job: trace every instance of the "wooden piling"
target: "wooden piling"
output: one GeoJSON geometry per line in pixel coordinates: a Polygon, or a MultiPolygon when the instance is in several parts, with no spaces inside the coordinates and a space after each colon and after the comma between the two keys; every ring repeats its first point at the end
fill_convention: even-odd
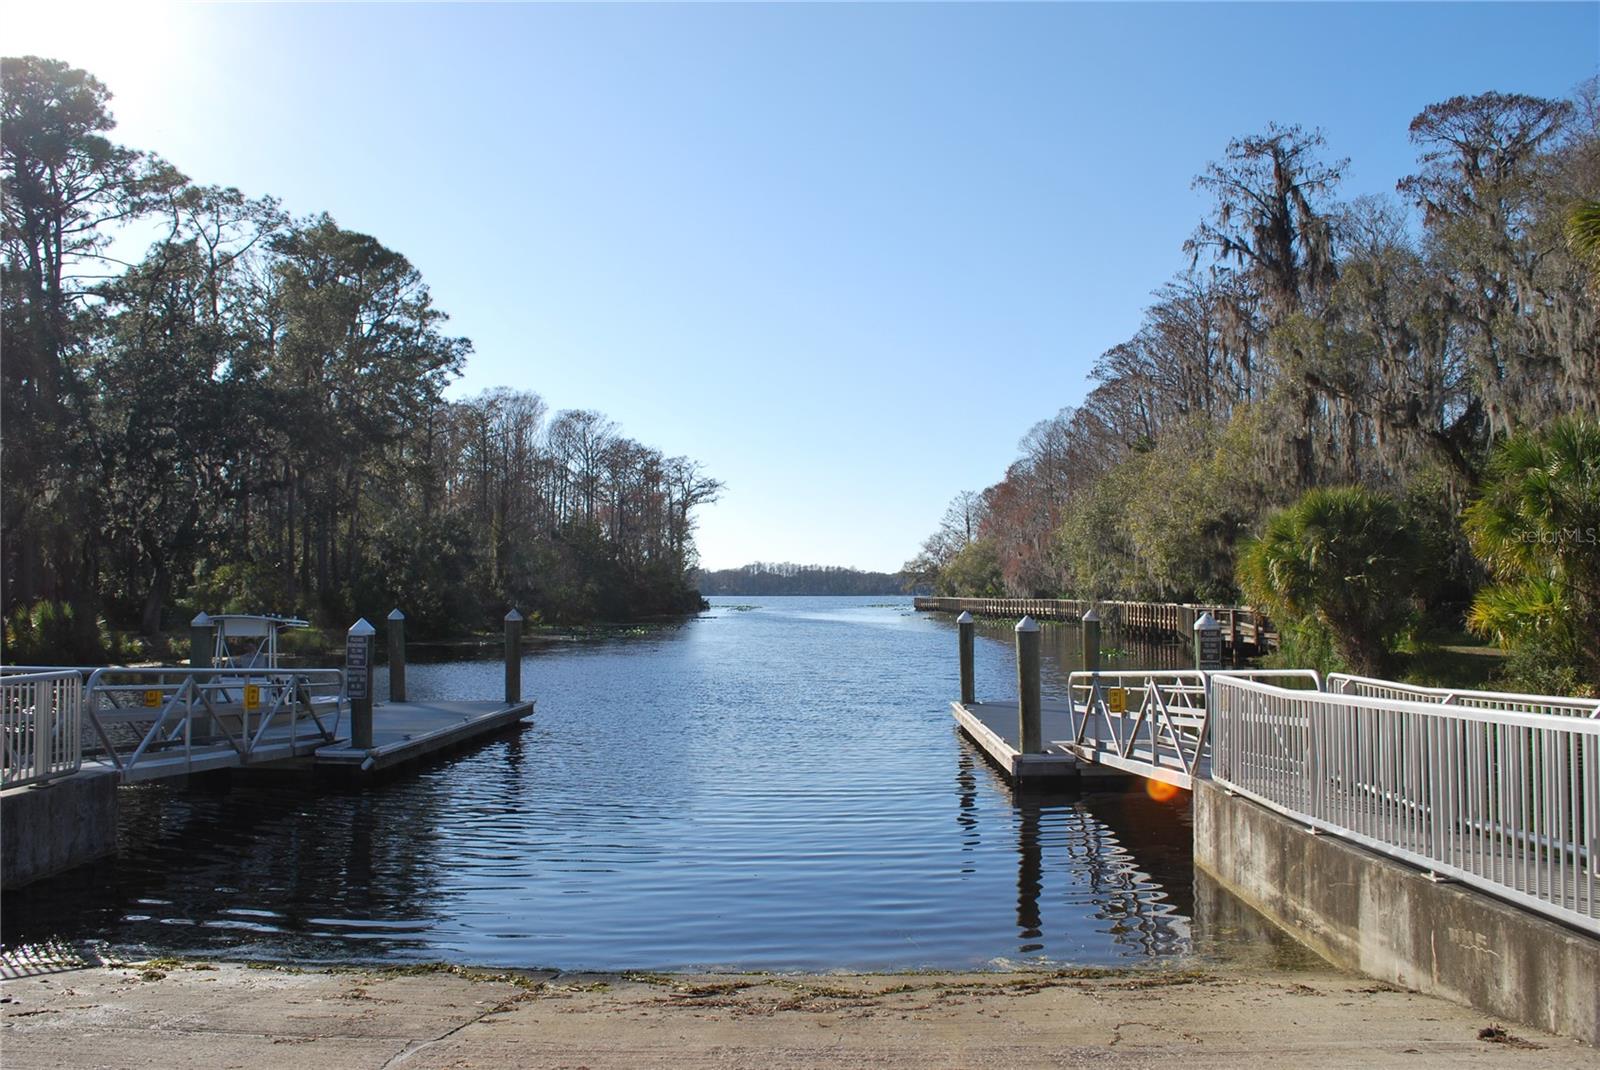
{"type": "Polygon", "coordinates": [[[957,618],[960,673],[960,687],[961,703],[966,704],[975,704],[975,622],[970,612],[964,612],[957,618]]]}
{"type": "Polygon", "coordinates": [[[1100,670],[1101,622],[1099,612],[1091,607],[1081,618],[1083,669],[1092,673],[1100,670]]]}
{"type": "Polygon", "coordinates": [[[346,688],[351,710],[351,748],[359,750],[370,749],[373,745],[373,731],[372,660],[375,628],[362,617],[347,631],[346,664],[346,688]]]}
{"type": "Polygon", "coordinates": [[[1193,643],[1194,665],[1197,670],[1218,670],[1222,668],[1221,649],[1221,628],[1209,611],[1202,614],[1195,622],[1193,628],[1193,643]]]}
{"type": "Polygon", "coordinates": [[[390,702],[406,702],[406,657],[404,628],[405,616],[397,606],[387,617],[387,635],[389,666],[390,702]]]}
{"type": "Polygon", "coordinates": [[[516,704],[521,701],[521,641],[522,615],[513,607],[504,617],[505,631],[505,700],[508,705],[516,704]]]}
{"type": "Polygon", "coordinates": [[[202,611],[194,617],[190,623],[190,668],[209,668],[213,667],[214,627],[208,615],[202,611]]]}
{"type": "Polygon", "coordinates": [[[1026,616],[1016,626],[1016,656],[1018,679],[1018,702],[1019,718],[1018,749],[1021,754],[1042,753],[1042,702],[1041,698],[1040,627],[1032,617],[1026,616]]]}

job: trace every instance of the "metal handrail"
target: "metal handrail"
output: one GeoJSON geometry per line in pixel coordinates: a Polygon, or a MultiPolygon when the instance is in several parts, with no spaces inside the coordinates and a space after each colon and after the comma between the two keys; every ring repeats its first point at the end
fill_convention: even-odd
{"type": "Polygon", "coordinates": [[[1190,788],[1194,779],[1208,776],[1209,754],[1210,691],[1214,678],[1257,679],[1304,683],[1311,691],[1319,691],[1322,681],[1315,670],[1283,669],[1243,669],[1239,670],[1075,671],[1068,676],[1068,696],[1072,711],[1073,736],[1068,745],[1082,760],[1094,762],[1114,761],[1119,767],[1190,788]]]}
{"type": "Polygon", "coordinates": [[[1331,673],[1326,680],[1329,692],[1480,708],[1553,715],[1600,719],[1600,698],[1585,698],[1465,689],[1427,687],[1343,673],[1331,673]]]}
{"type": "Polygon", "coordinates": [[[1309,690],[1321,691],[1325,689],[1325,682],[1318,670],[1308,669],[1277,669],[1250,668],[1240,669],[1207,670],[1208,679],[1219,677],[1260,681],[1279,680],[1296,680],[1309,682],[1309,690]]]}
{"type": "Polygon", "coordinates": [[[17,673],[11,666],[0,668],[0,768],[0,787],[8,788],[41,783],[77,772],[81,766],[83,678],[75,669],[17,673]]]}
{"type": "Polygon", "coordinates": [[[333,742],[347,701],[344,672],[338,669],[220,668],[101,668],[91,672],[86,685],[88,724],[98,739],[102,756],[126,779],[137,775],[140,766],[179,754],[186,765],[198,758],[231,754],[238,764],[248,764],[263,746],[294,748],[314,742],[333,742]]]}
{"type": "Polygon", "coordinates": [[[1590,931],[1600,931],[1600,720],[1361,695],[1297,691],[1243,679],[1220,677],[1212,680],[1212,780],[1300,821],[1590,931]]]}
{"type": "Polygon", "coordinates": [[[1195,670],[1168,670],[1149,672],[1125,671],[1098,672],[1080,671],[1069,674],[1068,686],[1073,734],[1068,747],[1085,761],[1147,766],[1149,775],[1188,787],[1204,759],[1207,730],[1206,702],[1206,673],[1195,670]],[[1120,699],[1120,709],[1113,709],[1113,697],[1120,699]]]}

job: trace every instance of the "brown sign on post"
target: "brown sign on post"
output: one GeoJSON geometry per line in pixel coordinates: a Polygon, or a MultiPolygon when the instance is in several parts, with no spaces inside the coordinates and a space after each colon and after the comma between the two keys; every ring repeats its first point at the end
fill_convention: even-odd
{"type": "Polygon", "coordinates": [[[357,749],[371,749],[373,741],[372,652],[375,630],[364,618],[360,618],[347,632],[346,663],[346,693],[350,708],[350,746],[357,749]]]}
{"type": "Polygon", "coordinates": [[[369,660],[370,640],[364,636],[352,635],[347,638],[346,660],[348,697],[353,700],[368,699],[369,660]]]}
{"type": "Polygon", "coordinates": [[[1210,612],[1205,612],[1194,624],[1194,648],[1195,668],[1200,671],[1222,669],[1222,643],[1220,626],[1210,612]]]}

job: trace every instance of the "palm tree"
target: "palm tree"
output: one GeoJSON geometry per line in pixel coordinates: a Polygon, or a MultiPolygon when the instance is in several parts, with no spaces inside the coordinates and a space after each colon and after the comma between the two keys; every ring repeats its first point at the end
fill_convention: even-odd
{"type": "Polygon", "coordinates": [[[1578,416],[1555,421],[1541,432],[1516,434],[1499,445],[1490,460],[1482,496],[1466,509],[1466,530],[1474,551],[1495,581],[1479,592],[1468,615],[1468,626],[1512,650],[1539,647],[1571,667],[1590,685],[1600,685],[1600,422],[1578,416]]]}
{"type": "Polygon", "coordinates": [[[1411,594],[1417,554],[1399,508],[1391,499],[1354,486],[1312,489],[1291,506],[1269,517],[1262,536],[1247,546],[1239,560],[1239,581],[1250,600],[1284,623],[1314,622],[1327,630],[1337,650],[1357,673],[1377,673],[1390,661],[1390,644],[1411,617],[1411,594]]]}
{"type": "Polygon", "coordinates": [[[1567,229],[1568,240],[1575,253],[1586,262],[1597,284],[1600,284],[1600,201],[1583,200],[1576,203],[1568,216],[1567,229]]]}

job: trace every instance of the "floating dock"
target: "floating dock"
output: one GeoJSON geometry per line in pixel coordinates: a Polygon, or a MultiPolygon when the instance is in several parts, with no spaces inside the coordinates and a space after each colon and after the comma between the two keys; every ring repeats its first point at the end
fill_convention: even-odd
{"type": "Polygon", "coordinates": [[[511,704],[489,701],[453,701],[389,703],[378,705],[373,710],[373,747],[364,749],[351,748],[347,739],[317,747],[312,758],[317,768],[339,768],[368,773],[409,762],[497,731],[533,715],[535,703],[531,700],[511,704]]]}
{"type": "Polygon", "coordinates": [[[1127,775],[1094,763],[1084,763],[1069,751],[1066,742],[1073,736],[1072,713],[1065,702],[1045,702],[1041,704],[1042,753],[1023,754],[1018,750],[1019,710],[1016,702],[976,702],[968,704],[952,701],[952,712],[960,728],[1014,785],[1021,786],[1046,782],[1055,787],[1121,782],[1127,775]]]}

